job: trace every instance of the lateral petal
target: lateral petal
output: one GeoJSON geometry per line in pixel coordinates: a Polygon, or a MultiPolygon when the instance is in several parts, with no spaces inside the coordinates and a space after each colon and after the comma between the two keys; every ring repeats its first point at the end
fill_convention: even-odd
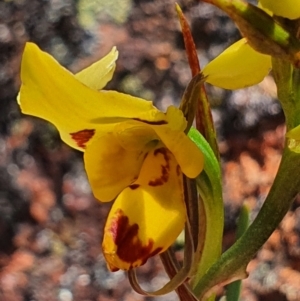
{"type": "Polygon", "coordinates": [[[116,65],[115,63],[118,57],[118,52],[116,48],[117,47],[113,47],[111,51],[104,57],[100,60],[94,63],[88,67],[75,74],[75,76],[78,80],[92,89],[99,90],[105,87],[105,86],[111,79],[113,75],[116,65]]]}
{"type": "Polygon", "coordinates": [[[154,126],[152,127],[156,133],[162,141],[172,153],[175,157],[183,173],[187,176],[191,178],[195,178],[202,171],[204,164],[204,157],[202,153],[199,149],[194,143],[184,132],[187,125],[187,122],[181,110],[173,106],[167,108],[166,117],[169,125],[154,126]]]}
{"type": "Polygon", "coordinates": [[[138,177],[147,149],[144,147],[138,148],[134,150],[128,150],[122,147],[113,133],[108,133],[100,137],[88,146],[84,154],[84,161],[87,174],[94,196],[100,201],[105,202],[113,200],[122,190],[134,182],[138,177]]]}
{"type": "Polygon", "coordinates": [[[246,39],[243,38],[229,47],[213,60],[204,67],[203,74],[207,77],[206,82],[218,87],[231,90],[243,88],[254,85],[262,81],[265,76],[267,75],[271,68],[271,57],[257,52],[247,43],[246,39]]]}
{"type": "Polygon", "coordinates": [[[204,165],[204,157],[202,153],[192,140],[184,133],[185,132],[173,130],[169,127],[165,125],[160,126],[152,126],[158,136],[167,148],[171,151],[179,165],[182,171],[186,176],[190,178],[194,178],[198,176],[203,169],[204,165]]]}
{"type": "Polygon", "coordinates": [[[133,184],[124,190],[117,198],[112,207],[106,222],[104,233],[103,245],[103,252],[110,270],[115,271],[119,269],[126,270],[139,266],[145,263],[148,258],[164,251],[173,243],[184,227],[186,217],[186,213],[183,195],[182,173],[174,157],[170,151],[164,147],[160,147],[149,152],[142,166],[138,180],[133,184]]]}
{"type": "Polygon", "coordinates": [[[26,43],[21,66],[21,78],[22,84],[18,99],[21,109],[23,113],[39,117],[49,121],[57,127],[63,140],[72,147],[83,151],[87,144],[104,133],[109,131],[117,122],[132,118],[137,118],[150,121],[156,121],[164,118],[164,114],[156,109],[152,104],[152,102],[124,94],[113,91],[96,91],[86,86],[76,79],[74,75],[64,68],[52,57],[48,54],[42,51],[34,43],[26,43]]]}

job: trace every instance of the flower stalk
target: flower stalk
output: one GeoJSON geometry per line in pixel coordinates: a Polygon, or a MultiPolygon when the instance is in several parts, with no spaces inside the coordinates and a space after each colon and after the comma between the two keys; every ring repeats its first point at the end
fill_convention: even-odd
{"type": "MultiPolygon", "coordinates": [[[[269,237],[279,224],[289,209],[292,202],[300,190],[300,179],[299,174],[300,154],[294,143],[300,140],[299,130],[300,118],[300,93],[299,86],[300,74],[298,69],[299,65],[299,40],[294,34],[297,30],[282,26],[282,18],[277,18],[278,22],[259,8],[240,0],[203,0],[220,8],[227,13],[237,24],[250,45],[257,51],[271,56],[275,81],[277,85],[279,99],[282,105],[287,121],[288,138],[284,149],[281,163],[274,182],[264,204],[255,220],[252,224],[230,249],[221,255],[220,259],[202,273],[203,269],[199,268],[196,275],[201,275],[195,279],[193,289],[199,300],[206,300],[211,297],[217,287],[236,280],[245,278],[247,275],[246,268],[249,262],[269,237]]],[[[198,179],[199,186],[206,182],[203,178],[204,173],[198,179]]]]}
{"type": "Polygon", "coordinates": [[[295,153],[286,147],[284,151],[281,163],[277,175],[267,198],[257,217],[247,230],[235,244],[223,254],[220,258],[195,285],[194,292],[200,300],[204,300],[212,293],[215,286],[220,285],[224,285],[235,280],[242,279],[247,276],[246,269],[249,262],[277,227],[289,209],[295,197],[299,193],[300,181],[300,154],[295,153]]]}
{"type": "MultiPolygon", "coordinates": [[[[196,181],[185,177],[184,181],[185,195],[188,217],[190,221],[194,243],[194,263],[190,275],[191,279],[190,284],[192,288],[197,281],[203,276],[208,268],[219,258],[221,251],[224,218],[219,157],[219,152],[216,139],[216,134],[212,118],[210,106],[205,89],[203,85],[205,78],[202,74],[195,45],[188,23],[179,6],[176,5],[178,16],[180,21],[187,55],[191,71],[193,78],[189,86],[195,81],[201,85],[197,89],[193,89],[196,93],[189,93],[188,87],[181,102],[180,108],[188,120],[195,120],[197,130],[193,128],[190,129],[189,136],[196,144],[205,156],[204,171],[197,177],[196,181]]],[[[212,301],[216,298],[211,295],[210,300],[212,301]]]]}

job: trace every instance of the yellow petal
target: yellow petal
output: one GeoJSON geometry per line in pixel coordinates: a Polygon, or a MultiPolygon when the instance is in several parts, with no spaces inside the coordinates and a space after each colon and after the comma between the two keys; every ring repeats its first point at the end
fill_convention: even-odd
{"type": "Polygon", "coordinates": [[[149,152],[144,162],[138,179],[134,184],[127,188],[118,196],[111,209],[105,226],[103,244],[103,252],[109,267],[113,272],[119,269],[127,270],[144,264],[148,258],[164,251],[172,244],[183,229],[186,217],[186,213],[183,196],[182,175],[175,159],[170,152],[165,148],[158,148],[149,152]]]}
{"type": "Polygon", "coordinates": [[[271,10],[275,15],[291,19],[295,19],[300,18],[300,1],[298,0],[260,0],[260,2],[264,8],[271,10]]]}
{"type": "Polygon", "coordinates": [[[191,178],[197,177],[202,170],[204,165],[204,158],[202,153],[196,145],[190,139],[183,131],[185,130],[187,123],[181,111],[172,106],[168,108],[166,115],[168,123],[165,125],[151,125],[152,128],[156,133],[159,138],[170,151],[171,151],[179,165],[183,173],[187,176],[191,178]]]}
{"type": "Polygon", "coordinates": [[[111,51],[104,57],[100,60],[94,63],[88,67],[75,74],[75,76],[78,80],[92,89],[99,90],[105,87],[105,86],[111,79],[113,75],[116,65],[115,63],[118,57],[118,52],[114,46],[111,51]]]}
{"type": "Polygon", "coordinates": [[[264,7],[263,6],[261,3],[261,1],[258,1],[257,6],[258,7],[263,10],[269,15],[272,16],[273,14],[273,12],[268,9],[264,7]]]}
{"type": "Polygon", "coordinates": [[[189,137],[183,132],[178,131],[174,131],[169,128],[165,126],[153,127],[159,137],[166,147],[171,151],[179,165],[182,171],[186,176],[190,178],[194,178],[198,176],[203,169],[204,165],[204,157],[202,153],[199,149],[189,137]]]}
{"type": "Polygon", "coordinates": [[[154,142],[160,140],[173,154],[181,168],[184,174],[191,178],[195,178],[203,170],[204,158],[202,153],[198,148],[183,131],[185,130],[187,123],[182,112],[177,108],[173,106],[169,106],[165,115],[165,120],[161,119],[160,123],[157,124],[153,123],[141,122],[133,121],[123,122],[116,126],[114,130],[116,136],[123,147],[127,149],[133,149],[142,144],[145,145],[151,140],[154,142]]]}
{"type": "Polygon", "coordinates": [[[245,39],[242,39],[232,45],[213,60],[203,69],[203,74],[207,77],[206,81],[212,85],[226,89],[231,89],[231,90],[243,88],[259,83],[267,75],[271,68],[271,57],[257,52],[249,46],[245,39]]]}
{"type": "Polygon", "coordinates": [[[172,130],[181,131],[183,132],[186,128],[187,124],[187,122],[181,110],[174,106],[170,106],[167,108],[166,117],[169,126],[172,130]]]}
{"type": "Polygon", "coordinates": [[[134,150],[128,150],[123,148],[113,133],[107,133],[107,134],[93,141],[93,143],[89,144],[84,154],[85,167],[94,196],[101,201],[105,202],[113,200],[123,189],[133,183],[138,177],[147,149],[143,146],[142,148],[134,150]]]}
{"type": "Polygon", "coordinates": [[[62,139],[72,147],[83,150],[87,144],[109,130],[113,128],[114,124],[121,121],[132,118],[136,118],[152,122],[164,118],[164,114],[159,111],[153,106],[151,102],[124,94],[112,91],[96,91],[89,88],[76,79],[74,75],[61,66],[55,59],[48,54],[42,51],[34,43],[27,43],[23,55],[21,67],[21,78],[22,84],[18,99],[21,109],[23,113],[39,117],[47,120],[54,124],[60,132],[62,139]]]}

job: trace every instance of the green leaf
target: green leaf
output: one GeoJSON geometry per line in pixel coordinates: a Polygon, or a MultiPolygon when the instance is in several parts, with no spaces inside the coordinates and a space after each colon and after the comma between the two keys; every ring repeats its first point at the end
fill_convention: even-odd
{"type": "Polygon", "coordinates": [[[208,175],[207,176],[210,182],[214,184],[219,183],[215,186],[217,187],[212,188],[215,192],[216,194],[220,194],[222,190],[221,181],[221,173],[220,164],[215,155],[214,152],[209,144],[203,136],[198,130],[193,127],[192,127],[189,132],[188,134],[189,138],[193,141],[202,152],[204,156],[205,160],[204,161],[204,173],[208,175]]]}
{"type": "Polygon", "coordinates": [[[200,133],[194,128],[192,128],[188,134],[189,136],[204,154],[205,159],[203,172],[196,179],[197,188],[200,196],[199,202],[199,212],[200,216],[199,227],[200,237],[202,237],[203,241],[199,242],[195,257],[197,260],[192,281],[192,285],[196,284],[203,276],[213,263],[217,261],[221,253],[223,232],[224,220],[224,210],[222,194],[222,186],[220,165],[213,151],[208,143],[200,133]]]}

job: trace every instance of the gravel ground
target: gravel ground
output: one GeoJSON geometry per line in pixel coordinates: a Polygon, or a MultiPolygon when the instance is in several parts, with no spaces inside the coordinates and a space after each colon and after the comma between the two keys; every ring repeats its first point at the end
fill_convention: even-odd
{"type": "MultiPolygon", "coordinates": [[[[190,73],[184,51],[183,43],[173,1],[146,0],[122,1],[67,1],[11,0],[0,2],[0,232],[0,301],[63,301],[156,300],[165,301],[177,300],[176,294],[172,294],[158,298],[145,298],[133,292],[123,272],[108,273],[101,251],[102,228],[110,204],[101,204],[93,198],[84,171],[81,153],[72,150],[60,141],[57,131],[49,124],[41,120],[21,115],[15,99],[20,85],[18,77],[21,53],[25,42],[29,40],[35,42],[43,49],[51,53],[66,67],[76,71],[108,52],[116,44],[120,52],[116,73],[108,88],[117,90],[154,100],[158,107],[164,108],[173,103],[177,104],[190,78],[190,73]]],[[[269,77],[259,86],[233,92],[207,87],[219,136],[219,144],[222,155],[226,217],[224,240],[224,250],[233,243],[236,218],[241,204],[246,203],[252,209],[251,218],[255,217],[271,185],[279,164],[284,136],[283,116],[277,101],[273,78],[269,77]]],[[[249,266],[250,276],[244,282],[241,301],[300,301],[300,268],[299,209],[299,197],[282,223],[249,266]]],[[[202,65],[214,57],[239,37],[239,33],[233,24],[224,14],[208,5],[189,0],[181,0],[180,3],[190,22],[202,65]]],[[[140,281],[148,290],[157,287],[167,280],[158,258],[153,258],[139,270],[140,281]]]]}

